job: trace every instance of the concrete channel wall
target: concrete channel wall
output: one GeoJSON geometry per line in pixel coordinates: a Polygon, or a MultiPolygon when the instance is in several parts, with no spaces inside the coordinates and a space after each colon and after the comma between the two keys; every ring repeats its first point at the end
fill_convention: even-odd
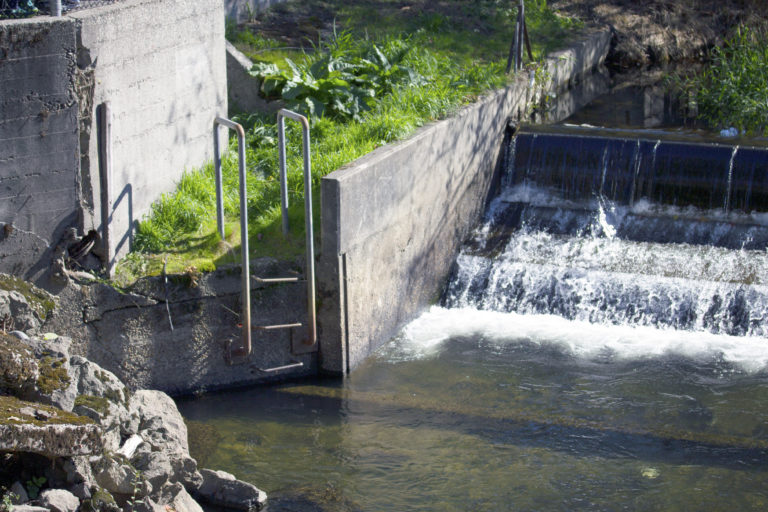
{"type": "Polygon", "coordinates": [[[0,223],[8,226],[0,235],[0,269],[46,286],[51,254],[67,228],[74,227],[82,233],[101,228],[102,159],[99,152],[96,110],[107,101],[112,112],[112,167],[109,218],[112,259],[129,251],[135,224],[162,192],[172,191],[184,170],[199,166],[213,158],[212,119],[227,112],[224,6],[220,0],[124,0],[112,5],[75,12],[61,18],[39,17],[30,20],[0,20],[0,190],[5,201],[0,202],[0,223]]]}
{"type": "Polygon", "coordinates": [[[549,57],[542,72],[535,74],[523,72],[511,86],[489,95],[450,118],[424,127],[406,141],[382,147],[322,179],[322,252],[319,270],[321,296],[320,325],[321,371],[342,375],[353,369],[406,324],[438,300],[458,250],[484,211],[498,165],[507,121],[524,119],[545,94],[561,90],[601,63],[608,53],[611,35],[607,30],[592,34],[570,48],[549,57]]]}
{"type": "MultiPolygon", "coordinates": [[[[213,153],[212,122],[216,115],[225,115],[227,111],[225,39],[223,5],[217,0],[127,0],[102,8],[77,12],[71,16],[80,28],[80,64],[93,71],[92,116],[98,105],[108,101],[112,110],[112,171],[110,223],[112,259],[126,254],[130,247],[135,224],[161,193],[173,191],[182,172],[210,161],[213,153]]],[[[83,143],[85,194],[85,230],[101,225],[100,179],[98,166],[92,164],[99,161],[97,130],[91,129],[83,143]]]]}
{"type": "Polygon", "coordinates": [[[247,22],[258,13],[285,0],[224,0],[225,8],[227,14],[227,18],[238,23],[247,22]]]}
{"type": "Polygon", "coordinates": [[[50,254],[52,243],[60,238],[67,227],[76,225],[78,215],[79,183],[78,99],[76,86],[79,72],[76,62],[76,25],[69,20],[38,19],[0,21],[0,221],[7,225],[0,234],[0,266],[4,271],[30,278],[43,272],[46,265],[38,261],[43,254],[50,254]]]}

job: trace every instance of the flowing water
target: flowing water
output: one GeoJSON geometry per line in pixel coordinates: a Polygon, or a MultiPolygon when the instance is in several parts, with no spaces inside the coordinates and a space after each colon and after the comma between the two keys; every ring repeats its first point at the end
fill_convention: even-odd
{"type": "Polygon", "coordinates": [[[204,397],[180,403],[180,410],[204,436],[192,442],[204,466],[224,469],[257,484],[270,494],[269,511],[340,510],[382,511],[521,510],[766,510],[768,503],[768,222],[750,208],[762,201],[759,154],[743,149],[707,149],[714,157],[708,183],[697,169],[671,177],[656,170],[682,149],[654,141],[611,142],[569,141],[599,149],[590,151],[591,167],[578,159],[582,149],[554,158],[546,148],[536,157],[534,137],[511,144],[503,190],[459,255],[442,302],[413,322],[344,381],[310,381],[204,397]]]}

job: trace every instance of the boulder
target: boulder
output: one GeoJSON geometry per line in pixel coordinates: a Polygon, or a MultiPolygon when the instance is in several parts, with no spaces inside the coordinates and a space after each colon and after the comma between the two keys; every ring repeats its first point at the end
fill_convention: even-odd
{"type": "Polygon", "coordinates": [[[47,334],[43,339],[35,337],[23,341],[32,351],[36,358],[39,369],[39,373],[36,383],[36,389],[34,394],[25,394],[23,398],[53,405],[67,411],[72,411],[77,394],[76,381],[71,374],[69,362],[69,353],[72,340],[66,337],[47,334]]]}
{"type": "Polygon", "coordinates": [[[91,486],[83,482],[75,484],[70,487],[70,491],[79,499],[82,501],[86,500],[90,500],[92,497],[91,489],[90,491],[91,486]]]}
{"type": "Polygon", "coordinates": [[[216,471],[203,468],[200,472],[203,479],[201,486],[197,489],[197,494],[201,499],[210,504],[216,506],[246,511],[257,510],[265,505],[267,498],[267,494],[249,483],[238,480],[232,474],[222,471],[216,471]]]}
{"type": "MultiPolygon", "coordinates": [[[[95,484],[95,479],[88,458],[84,456],[75,456],[64,459],[62,463],[62,468],[65,474],[66,483],[71,486],[81,484],[85,484],[86,488],[89,488],[95,484]]],[[[79,493],[75,493],[81,499],[85,499],[79,493]]]]}
{"type": "Polygon", "coordinates": [[[113,496],[107,491],[105,489],[97,488],[94,491],[90,499],[84,500],[80,508],[80,512],[119,512],[122,510],[118,506],[113,496]]]}
{"type": "Polygon", "coordinates": [[[155,451],[141,454],[131,461],[134,467],[141,472],[142,477],[144,478],[152,485],[153,489],[159,489],[172,477],[174,470],[169,455],[161,451],[155,451]]]}
{"type": "Polygon", "coordinates": [[[133,460],[137,468],[147,468],[159,479],[157,464],[165,465],[166,461],[170,464],[171,470],[168,482],[180,482],[189,490],[194,491],[202,482],[202,478],[197,470],[197,464],[189,455],[186,425],[173,400],[166,394],[158,391],[140,390],[131,397],[129,403],[129,414],[139,416],[139,434],[145,442],[138,450],[133,460]],[[168,457],[149,456],[153,453],[161,452],[168,457]]]}
{"type": "Polygon", "coordinates": [[[14,505],[18,505],[26,503],[30,500],[27,492],[24,486],[19,481],[15,481],[11,486],[9,490],[11,494],[11,501],[14,505]]]}
{"type": "Polygon", "coordinates": [[[96,424],[84,423],[76,418],[65,416],[65,411],[61,411],[56,417],[51,419],[57,423],[41,421],[25,416],[20,413],[16,416],[6,412],[5,423],[0,423],[0,451],[13,452],[29,452],[51,457],[65,457],[98,453],[102,452],[101,430],[96,424]],[[71,419],[73,423],[66,423],[71,419]]]}
{"type": "Polygon", "coordinates": [[[182,484],[177,482],[164,485],[156,497],[156,504],[162,507],[160,511],[156,512],[166,512],[170,509],[176,512],[203,512],[201,506],[191,497],[182,484]]]}
{"type": "Polygon", "coordinates": [[[151,390],[141,390],[134,393],[129,400],[129,413],[138,415],[139,421],[139,433],[146,442],[151,445],[154,450],[161,450],[171,453],[179,453],[189,456],[186,426],[172,399],[163,392],[151,390]]]}
{"type": "Polygon", "coordinates": [[[75,381],[77,397],[75,398],[73,412],[92,418],[101,426],[104,432],[104,446],[109,451],[115,451],[119,449],[122,436],[135,433],[138,426],[138,417],[131,417],[127,407],[129,394],[127,389],[114,374],[79,356],[72,356],[70,360],[71,372],[75,381]]]}
{"type": "Polygon", "coordinates": [[[34,394],[39,373],[38,363],[31,349],[18,338],[0,333],[0,391],[6,392],[16,396],[22,397],[34,394]]]}
{"type": "Polygon", "coordinates": [[[145,496],[151,492],[151,485],[143,479],[139,473],[130,465],[114,458],[105,456],[97,458],[93,458],[91,463],[97,485],[112,494],[145,496]]]}
{"type": "MultiPolygon", "coordinates": [[[[23,331],[35,330],[38,329],[41,323],[41,319],[39,315],[22,294],[17,291],[0,290],[0,319],[12,322],[12,327],[23,331]]],[[[3,330],[7,329],[10,326],[6,326],[3,330]]]]}
{"type": "Polygon", "coordinates": [[[67,490],[59,489],[47,489],[41,493],[38,502],[43,506],[49,509],[53,512],[76,512],[76,511],[80,505],[80,500],[73,494],[67,490]]]}

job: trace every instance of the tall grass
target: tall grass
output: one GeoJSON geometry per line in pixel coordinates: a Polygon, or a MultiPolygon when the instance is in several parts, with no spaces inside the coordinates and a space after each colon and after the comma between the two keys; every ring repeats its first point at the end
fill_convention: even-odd
{"type": "MultiPolygon", "coordinates": [[[[504,75],[508,38],[497,37],[496,50],[479,58],[473,53],[450,48],[462,45],[463,29],[443,30],[448,22],[439,17],[423,20],[425,25],[408,34],[385,35],[375,43],[385,54],[394,48],[398,53],[397,65],[408,72],[387,75],[388,81],[366,100],[365,108],[353,116],[333,115],[314,115],[312,119],[311,146],[313,188],[318,189],[321,177],[381,146],[406,137],[422,125],[448,116],[486,91],[503,86],[508,78],[504,75]]],[[[215,191],[212,165],[185,173],[176,191],[161,197],[138,227],[134,248],[146,256],[129,258],[122,268],[124,274],[157,272],[161,267],[159,254],[170,255],[169,266],[170,271],[186,268],[192,260],[199,267],[209,268],[227,261],[236,261],[234,247],[239,245],[237,222],[239,216],[236,151],[231,150],[223,160],[224,208],[228,222],[226,244],[215,235],[215,191]]],[[[286,240],[280,233],[280,195],[277,171],[277,137],[274,117],[254,113],[236,116],[247,130],[246,157],[249,171],[247,188],[250,246],[254,254],[288,258],[300,255],[303,250],[303,198],[301,132],[292,122],[287,124],[287,155],[290,210],[292,231],[286,240]]],[[[354,59],[370,59],[374,42],[368,36],[354,36],[347,30],[316,46],[313,54],[303,54],[294,65],[302,74],[323,59],[334,58],[342,68],[354,59]]],[[[282,73],[293,73],[283,60],[266,57],[263,62],[279,62],[282,73]]],[[[534,10],[545,11],[546,7],[542,0],[530,0],[534,10]]],[[[559,37],[572,28],[564,20],[559,37]]],[[[549,24],[556,16],[542,16],[549,24]]],[[[505,12],[504,17],[513,18],[514,12],[505,12]]],[[[480,7],[494,4],[485,0],[480,7]]],[[[371,79],[369,67],[365,80],[371,79]]],[[[473,6],[471,2],[458,3],[473,6]]]]}
{"type": "Polygon", "coordinates": [[[712,50],[710,62],[701,73],[693,77],[676,81],[689,95],[696,98],[699,118],[716,128],[725,128],[734,127],[746,133],[768,135],[768,37],[765,32],[744,27],[739,27],[733,36],[721,47],[716,47],[712,50]]]}

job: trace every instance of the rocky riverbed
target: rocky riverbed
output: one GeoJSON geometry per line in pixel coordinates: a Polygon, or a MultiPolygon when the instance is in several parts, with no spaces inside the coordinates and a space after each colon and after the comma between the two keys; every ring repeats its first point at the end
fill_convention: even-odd
{"type": "Polygon", "coordinates": [[[200,512],[208,507],[249,511],[263,508],[267,495],[251,484],[240,481],[228,473],[200,468],[190,455],[185,422],[172,399],[163,392],[152,390],[130,390],[112,373],[83,357],[71,354],[72,338],[39,331],[44,313],[34,293],[44,298],[45,293],[28,287],[26,292],[0,290],[0,425],[0,490],[3,498],[0,509],[18,512],[132,511],[139,512],[200,512]]]}

